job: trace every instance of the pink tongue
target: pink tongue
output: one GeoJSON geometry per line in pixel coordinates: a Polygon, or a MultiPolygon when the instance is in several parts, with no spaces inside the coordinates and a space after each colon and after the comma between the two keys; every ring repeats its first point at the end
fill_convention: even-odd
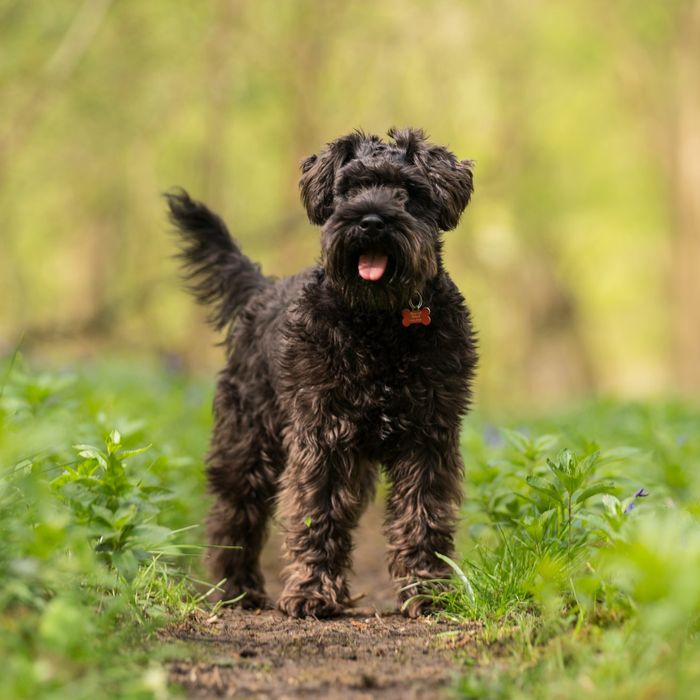
{"type": "Polygon", "coordinates": [[[369,253],[360,255],[358,263],[358,271],[361,278],[370,281],[376,281],[381,278],[385,271],[388,260],[387,255],[376,253],[369,253]]]}

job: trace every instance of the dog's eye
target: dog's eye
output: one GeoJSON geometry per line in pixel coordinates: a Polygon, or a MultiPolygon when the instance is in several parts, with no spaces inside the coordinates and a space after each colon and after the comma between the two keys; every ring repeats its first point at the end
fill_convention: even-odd
{"type": "Polygon", "coordinates": [[[409,199],[413,202],[429,205],[432,201],[431,192],[425,185],[408,181],[405,186],[405,190],[409,199]]]}
{"type": "Polygon", "coordinates": [[[351,186],[351,181],[348,179],[341,179],[337,184],[335,189],[335,193],[338,197],[342,198],[346,198],[350,199],[356,194],[357,188],[351,186]]]}

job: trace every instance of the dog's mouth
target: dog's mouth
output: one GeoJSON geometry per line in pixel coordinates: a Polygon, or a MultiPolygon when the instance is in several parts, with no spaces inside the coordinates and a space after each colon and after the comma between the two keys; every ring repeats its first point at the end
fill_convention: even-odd
{"type": "Polygon", "coordinates": [[[384,253],[377,251],[369,251],[359,255],[358,262],[358,273],[361,278],[366,281],[375,282],[381,279],[385,273],[388,262],[388,256],[384,253]]]}

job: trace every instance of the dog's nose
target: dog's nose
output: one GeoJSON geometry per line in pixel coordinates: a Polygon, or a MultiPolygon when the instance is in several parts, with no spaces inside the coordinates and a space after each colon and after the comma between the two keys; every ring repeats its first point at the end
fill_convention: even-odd
{"type": "Polygon", "coordinates": [[[383,219],[379,216],[375,214],[365,214],[360,222],[360,227],[363,232],[375,232],[383,230],[385,226],[383,219]]]}

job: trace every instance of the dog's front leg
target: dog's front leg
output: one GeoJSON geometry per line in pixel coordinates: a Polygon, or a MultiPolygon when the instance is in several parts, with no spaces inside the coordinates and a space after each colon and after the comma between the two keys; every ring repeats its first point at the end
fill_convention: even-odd
{"type": "Polygon", "coordinates": [[[285,586],[278,603],[279,609],[292,617],[328,617],[339,614],[348,603],[349,597],[346,575],[350,565],[352,544],[352,532],[372,492],[375,469],[348,451],[328,448],[317,436],[304,435],[296,438],[290,448],[288,465],[283,476],[280,501],[286,528],[285,554],[290,561],[284,572],[285,586]]]}
{"type": "Polygon", "coordinates": [[[387,505],[386,530],[389,542],[389,569],[392,576],[402,587],[398,597],[401,604],[418,595],[404,607],[404,612],[411,617],[417,617],[429,608],[430,600],[419,596],[426,591],[422,582],[434,579],[449,578],[450,568],[436,556],[435,552],[448,556],[453,556],[453,541],[458,509],[462,497],[463,465],[459,450],[458,433],[454,431],[430,436],[423,436],[409,440],[386,466],[391,485],[387,505]]]}

